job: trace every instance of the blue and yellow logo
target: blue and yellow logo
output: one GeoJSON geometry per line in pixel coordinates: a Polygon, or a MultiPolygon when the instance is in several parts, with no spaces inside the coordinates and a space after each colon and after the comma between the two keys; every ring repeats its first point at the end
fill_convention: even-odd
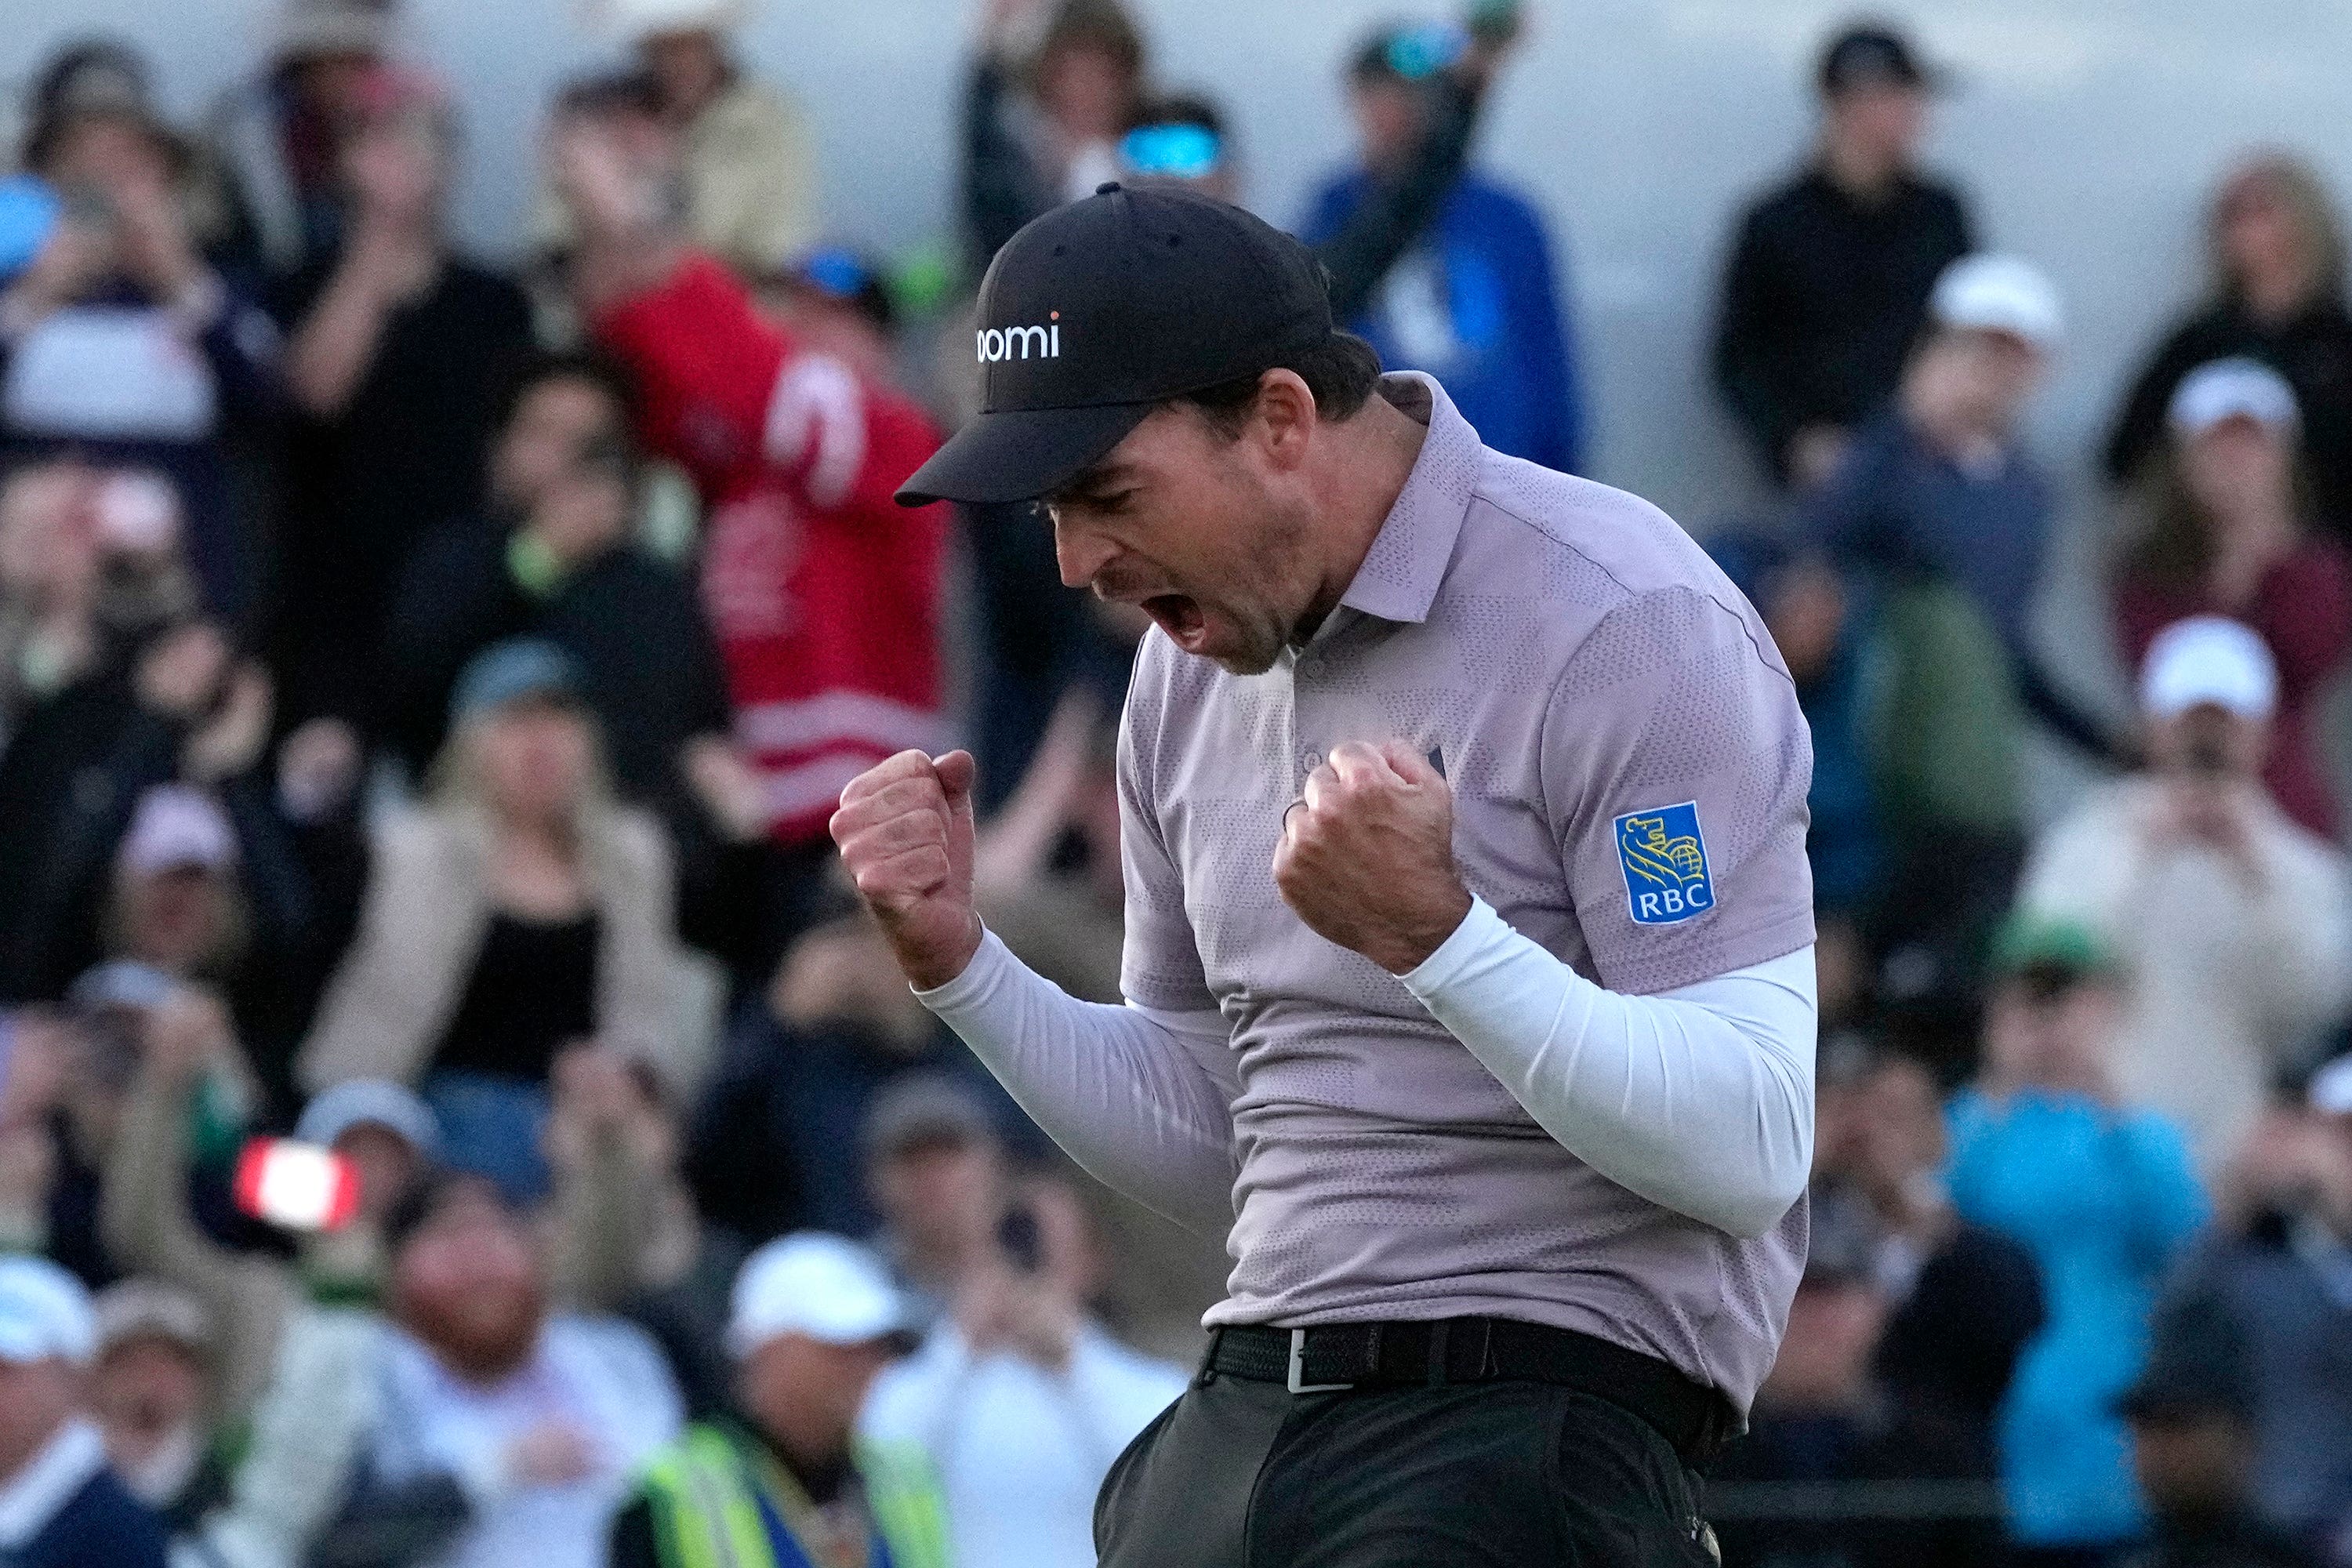
{"type": "Polygon", "coordinates": [[[1627,888],[1632,918],[1637,924],[1673,924],[1714,908],[1715,894],[1695,801],[1628,814],[1614,819],[1615,839],[1627,888]]]}

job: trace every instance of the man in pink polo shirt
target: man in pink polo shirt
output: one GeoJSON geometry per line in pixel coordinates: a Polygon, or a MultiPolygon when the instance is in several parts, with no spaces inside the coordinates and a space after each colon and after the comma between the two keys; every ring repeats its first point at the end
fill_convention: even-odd
{"type": "Polygon", "coordinates": [[[1334,330],[1322,274],[1304,248],[1239,210],[1188,193],[1105,189],[1033,223],[1002,250],[983,283],[977,342],[986,410],[911,479],[900,500],[1045,500],[1065,580],[1150,614],[1119,738],[1127,913],[1122,1007],[1077,1003],[1021,964],[981,925],[971,903],[971,759],[902,752],[850,784],[832,829],[911,982],[1066,1150],[1097,1176],[1177,1220],[1229,1235],[1234,1268],[1201,1376],[1112,1469],[1097,1518],[1108,1568],[1708,1563],[1690,1470],[1735,1431],[1774,1355],[1804,1252],[1815,1016],[1805,829],[1811,752],[1789,675],[1753,610],[1668,519],[1635,498],[1488,451],[1432,379],[1383,375],[1367,346],[1334,330]]]}

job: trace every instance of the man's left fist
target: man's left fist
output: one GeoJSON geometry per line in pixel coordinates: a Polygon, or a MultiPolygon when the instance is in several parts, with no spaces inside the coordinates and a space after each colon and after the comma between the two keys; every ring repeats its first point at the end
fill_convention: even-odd
{"type": "Polygon", "coordinates": [[[1408,744],[1389,742],[1378,747],[1357,743],[1339,744],[1307,779],[1301,799],[1287,809],[1273,864],[1274,879],[1286,900],[1315,931],[1400,975],[1416,967],[1449,937],[1472,907],[1452,852],[1452,801],[1445,779],[1408,744]]]}

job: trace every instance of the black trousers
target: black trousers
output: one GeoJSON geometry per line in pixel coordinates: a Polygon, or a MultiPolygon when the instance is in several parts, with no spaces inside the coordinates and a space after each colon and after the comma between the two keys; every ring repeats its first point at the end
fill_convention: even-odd
{"type": "Polygon", "coordinates": [[[1282,1384],[1207,1373],[1139,1436],[1113,1466],[1097,1501],[1095,1531],[1102,1568],[1519,1568],[1542,1563],[1593,1568],[1714,1568],[1715,1558],[1699,1519],[1694,1479],[1661,1433],[1624,1408],[1580,1391],[1533,1382],[1367,1389],[1293,1396],[1282,1384]]]}

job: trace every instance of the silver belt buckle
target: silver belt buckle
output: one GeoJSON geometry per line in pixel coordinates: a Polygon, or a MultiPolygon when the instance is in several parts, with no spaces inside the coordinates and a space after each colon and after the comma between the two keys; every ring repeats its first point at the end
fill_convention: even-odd
{"type": "Polygon", "coordinates": [[[1291,1329],[1286,1383],[1287,1391],[1295,1395],[1323,1392],[1345,1391],[1352,1388],[1355,1384],[1345,1383],[1315,1384],[1303,1382],[1305,1352],[1307,1330],[1302,1327],[1291,1329]]]}

